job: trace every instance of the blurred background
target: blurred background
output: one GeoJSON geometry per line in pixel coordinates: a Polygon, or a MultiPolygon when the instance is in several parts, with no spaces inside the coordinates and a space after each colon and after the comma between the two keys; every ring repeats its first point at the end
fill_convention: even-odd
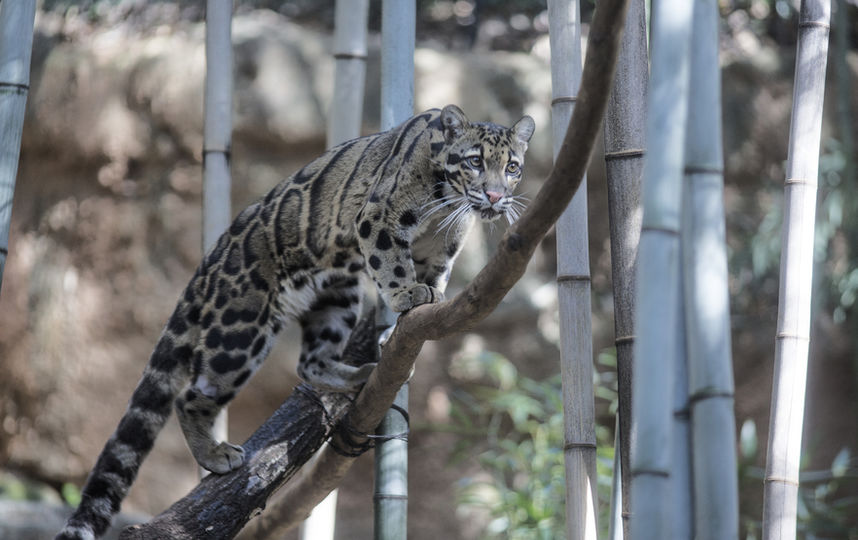
{"type": "MultiPolygon", "coordinates": [[[[31,79],[7,264],[0,299],[0,500],[75,501],[98,452],[118,421],[163,325],[200,258],[202,114],[204,69],[204,0],[42,0],[37,11],[31,79]]],[[[410,538],[562,538],[564,497],[554,236],[548,235],[522,279],[498,310],[470,333],[424,346],[411,385],[410,490],[410,538]]],[[[739,429],[742,538],[759,538],[765,448],[773,367],[782,202],[797,24],[798,0],[720,0],[727,220],[737,425],[739,429]]],[[[802,538],[858,538],[858,484],[853,453],[858,446],[858,310],[858,189],[855,156],[858,56],[858,6],[854,0],[835,2],[820,165],[814,310],[799,515],[802,538]]],[[[232,165],[234,214],[323,150],[333,78],[333,0],[237,1],[233,30],[235,91],[232,165]]],[[[520,192],[534,194],[551,166],[548,18],[544,0],[418,0],[415,110],[458,103],[472,120],[488,120],[508,125],[527,113],[537,121],[520,192]]],[[[616,384],[604,163],[598,148],[588,178],[593,305],[594,378],[597,385],[600,490],[606,512],[612,461],[616,384]]],[[[123,509],[156,514],[196,484],[197,470],[175,421],[171,420],[142,469],[123,509]]],[[[230,438],[243,441],[278,406],[296,382],[298,333],[289,329],[263,369],[230,406],[230,438]]],[[[364,455],[350,471],[339,495],[338,539],[372,537],[372,456],[364,455]]],[[[364,132],[379,129],[379,2],[371,2],[364,132]]],[[[477,231],[458,262],[450,289],[453,294],[485,263],[504,227],[477,231]]],[[[594,3],[584,0],[581,12],[587,23],[594,3]]]]}

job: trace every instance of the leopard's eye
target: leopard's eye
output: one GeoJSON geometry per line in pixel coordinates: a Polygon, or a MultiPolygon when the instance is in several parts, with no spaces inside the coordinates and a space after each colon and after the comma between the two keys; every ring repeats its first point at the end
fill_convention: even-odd
{"type": "Polygon", "coordinates": [[[518,174],[520,170],[520,165],[515,162],[511,162],[507,164],[506,168],[506,172],[509,174],[518,174]]]}
{"type": "Polygon", "coordinates": [[[467,163],[472,167],[476,169],[478,169],[482,167],[482,158],[479,156],[474,155],[476,156],[467,157],[467,163]]]}

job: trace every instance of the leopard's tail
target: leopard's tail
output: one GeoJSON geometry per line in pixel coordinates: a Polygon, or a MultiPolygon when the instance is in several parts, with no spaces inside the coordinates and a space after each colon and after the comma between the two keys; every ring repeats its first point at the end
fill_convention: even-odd
{"type": "Polygon", "coordinates": [[[163,334],[119,424],[102,451],[82,491],[80,503],[55,540],[91,540],[100,536],[106,531],[135,478],[142,462],[151,449],[157,436],[169,417],[172,404],[187,380],[190,350],[187,346],[176,347],[169,336],[163,334]]]}

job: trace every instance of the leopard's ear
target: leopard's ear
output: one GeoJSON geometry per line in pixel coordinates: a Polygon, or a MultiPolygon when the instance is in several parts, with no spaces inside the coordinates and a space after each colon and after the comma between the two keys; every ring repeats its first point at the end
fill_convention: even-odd
{"type": "Polygon", "coordinates": [[[520,143],[527,143],[533,135],[535,128],[535,123],[531,116],[523,116],[511,129],[520,143]]]}
{"type": "Polygon", "coordinates": [[[449,142],[461,136],[469,125],[469,122],[463,111],[456,105],[451,104],[444,107],[441,113],[441,120],[444,130],[445,140],[449,142]]]}

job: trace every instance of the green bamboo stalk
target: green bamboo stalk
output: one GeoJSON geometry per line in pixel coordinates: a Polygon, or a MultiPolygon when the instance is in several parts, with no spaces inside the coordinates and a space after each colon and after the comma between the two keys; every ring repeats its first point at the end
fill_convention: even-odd
{"type": "Polygon", "coordinates": [[[774,378],[764,494],[763,525],[763,540],[795,539],[796,535],[796,520],[799,473],[810,329],[813,250],[819,151],[827,59],[830,13],[830,0],[802,0],[799,18],[799,33],[785,190],[784,215],[774,378]]]}
{"type": "MultiPolygon", "coordinates": [[[[684,226],[682,239],[685,321],[687,326],[688,384],[691,419],[695,538],[701,540],[726,540],[738,538],[738,488],[734,408],[734,387],[732,367],[725,223],[723,199],[723,152],[722,148],[720,75],[718,57],[718,0],[696,0],[694,11],[691,77],[687,134],[685,150],[684,226]]],[[[685,497],[678,493],[677,501],[685,497]]]]}
{"type": "Polygon", "coordinates": [[[2,279],[9,247],[9,234],[11,223],[11,215],[18,164],[26,103],[29,87],[29,76],[35,12],[35,0],[21,0],[13,2],[0,2],[0,286],[2,279]]]}
{"type": "MultiPolygon", "coordinates": [[[[381,129],[386,130],[394,127],[413,115],[414,101],[414,60],[416,13],[416,0],[382,0],[381,108],[381,129]]],[[[394,438],[377,444],[375,455],[376,482],[374,499],[375,517],[374,539],[379,540],[404,540],[407,536],[407,514],[408,502],[407,479],[407,440],[394,438]]],[[[391,436],[408,431],[408,420],[398,411],[391,409],[386,414],[377,431],[378,435],[391,436]]],[[[406,382],[397,394],[393,403],[406,411],[408,404],[408,386],[406,382]]],[[[386,324],[393,324],[396,316],[385,308],[379,310],[379,320],[386,324]]]]}
{"type": "MultiPolygon", "coordinates": [[[[597,523],[597,493],[595,417],[592,381],[591,296],[588,244],[586,178],[556,225],[557,249],[557,279],[561,336],[560,342],[564,408],[566,484],[566,523],[567,539],[596,539],[597,523]]],[[[548,0],[552,85],[552,128],[555,159],[559,151],[572,114],[580,83],[582,63],[581,50],[580,8],[577,0],[548,0]]]]}
{"type": "MultiPolygon", "coordinates": [[[[207,0],[206,11],[206,72],[204,106],[205,111],[203,161],[203,215],[202,242],[203,252],[207,252],[230,224],[231,216],[230,191],[230,162],[232,119],[232,96],[233,92],[231,30],[232,0],[207,0]]],[[[215,420],[212,432],[217,440],[225,441],[228,437],[228,425],[227,409],[223,408],[215,420]]]]}
{"type": "Polygon", "coordinates": [[[640,195],[645,147],[645,136],[648,65],[645,0],[632,0],[629,6],[618,63],[605,120],[605,155],[611,247],[612,279],[618,382],[618,426],[615,442],[615,450],[619,456],[619,465],[613,473],[620,476],[621,494],[611,499],[613,503],[620,500],[621,505],[612,509],[612,514],[622,513],[623,527],[613,531],[611,538],[629,538],[630,464],[629,458],[631,419],[631,391],[633,367],[635,278],[637,269],[636,258],[640,238],[641,220],[640,195]]]}
{"type": "Polygon", "coordinates": [[[630,532],[635,540],[660,540],[671,537],[673,515],[671,494],[673,398],[679,319],[680,248],[679,244],[684,138],[687,110],[690,47],[693,3],[686,0],[653,0],[651,66],[647,123],[647,152],[642,190],[643,216],[638,265],[635,320],[637,338],[634,345],[635,370],[633,383],[631,471],[632,475],[630,532]]]}

